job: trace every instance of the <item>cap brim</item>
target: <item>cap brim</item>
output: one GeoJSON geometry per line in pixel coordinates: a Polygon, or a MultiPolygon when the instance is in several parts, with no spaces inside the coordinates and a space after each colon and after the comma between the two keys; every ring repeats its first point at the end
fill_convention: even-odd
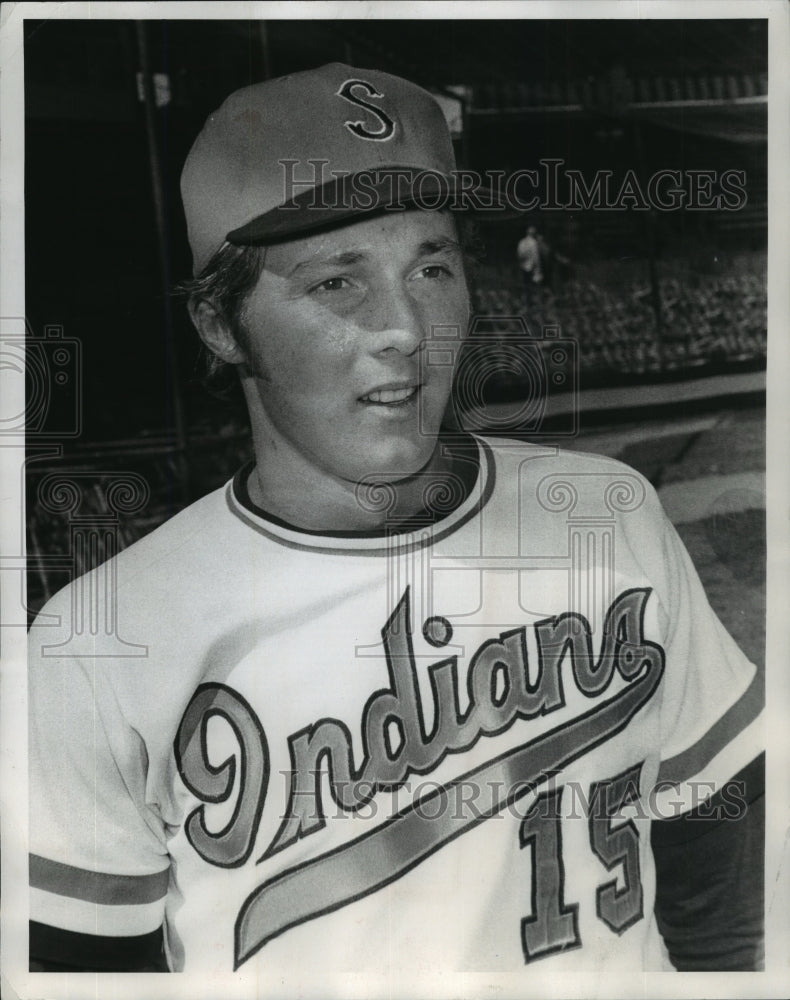
{"type": "Polygon", "coordinates": [[[470,213],[485,219],[506,219],[512,214],[500,192],[484,185],[471,186],[462,178],[411,167],[389,167],[342,176],[302,192],[291,200],[268,211],[226,235],[228,243],[240,246],[274,243],[343,225],[361,217],[416,208],[427,211],[447,210],[456,213],[470,213]]]}

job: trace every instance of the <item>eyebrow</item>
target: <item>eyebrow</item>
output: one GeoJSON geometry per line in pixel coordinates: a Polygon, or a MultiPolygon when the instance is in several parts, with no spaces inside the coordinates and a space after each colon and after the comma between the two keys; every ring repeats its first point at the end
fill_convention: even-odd
{"type": "MultiPolygon", "coordinates": [[[[292,278],[305,270],[313,268],[339,266],[350,266],[364,260],[366,255],[358,251],[346,251],[317,259],[313,258],[299,262],[288,272],[288,277],[292,278]]],[[[445,237],[438,237],[426,240],[420,243],[415,254],[417,258],[438,253],[461,253],[460,245],[456,240],[445,237]]]]}
{"type": "Polygon", "coordinates": [[[357,263],[364,258],[364,254],[356,251],[346,251],[317,259],[313,258],[299,262],[288,272],[288,277],[292,277],[304,270],[315,267],[336,266],[349,266],[357,263]]]}
{"type": "Polygon", "coordinates": [[[457,253],[461,253],[461,247],[457,240],[452,239],[448,237],[439,237],[427,240],[420,244],[418,249],[417,256],[421,256],[444,252],[457,253]]]}

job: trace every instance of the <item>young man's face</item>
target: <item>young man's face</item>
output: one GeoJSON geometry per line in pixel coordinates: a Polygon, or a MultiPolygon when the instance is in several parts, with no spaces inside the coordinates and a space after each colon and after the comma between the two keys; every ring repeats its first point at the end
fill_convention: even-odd
{"type": "Polygon", "coordinates": [[[293,474],[295,482],[320,483],[330,477],[355,484],[371,476],[396,481],[416,472],[430,461],[451,388],[454,353],[466,331],[469,316],[468,293],[454,220],[447,213],[413,210],[371,218],[334,230],[266,248],[265,268],[243,311],[244,347],[253,379],[247,386],[247,398],[256,435],[256,452],[263,451],[265,469],[280,477],[293,474]],[[457,330],[456,339],[447,339],[448,328],[457,330]]]}

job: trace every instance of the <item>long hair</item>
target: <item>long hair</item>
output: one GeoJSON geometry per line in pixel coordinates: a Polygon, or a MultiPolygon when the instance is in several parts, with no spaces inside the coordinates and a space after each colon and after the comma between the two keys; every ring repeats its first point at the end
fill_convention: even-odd
{"type": "MultiPolygon", "coordinates": [[[[197,277],[181,281],[175,289],[177,295],[182,296],[191,305],[207,299],[227,323],[234,337],[243,345],[245,334],[242,318],[245,302],[258,283],[265,261],[265,247],[253,246],[234,246],[225,242],[213,255],[197,277]]],[[[208,391],[221,398],[228,399],[237,395],[238,381],[234,366],[224,361],[203,345],[199,362],[201,380],[208,391]]]]}

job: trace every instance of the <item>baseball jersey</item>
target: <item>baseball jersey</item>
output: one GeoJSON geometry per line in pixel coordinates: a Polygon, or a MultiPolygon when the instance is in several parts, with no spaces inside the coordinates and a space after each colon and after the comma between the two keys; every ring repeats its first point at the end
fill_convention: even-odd
{"type": "MultiPolygon", "coordinates": [[[[655,874],[650,848],[650,821],[691,810],[760,752],[762,745],[756,673],[714,615],[683,545],[644,478],[615,460],[501,439],[476,438],[468,457],[474,484],[459,504],[449,487],[431,503],[447,514],[397,531],[325,534],[297,529],[253,507],[244,472],[55,597],[30,631],[31,919],[57,928],[113,936],[146,934],[163,924],[169,967],[195,976],[194,996],[227,995],[222,984],[245,984],[249,995],[345,995],[362,969],[365,996],[424,995],[428,977],[513,972],[533,984],[559,971],[621,972],[669,968],[654,916],[655,874]]],[[[390,496],[374,487],[358,498],[384,512],[390,496]]]]}

